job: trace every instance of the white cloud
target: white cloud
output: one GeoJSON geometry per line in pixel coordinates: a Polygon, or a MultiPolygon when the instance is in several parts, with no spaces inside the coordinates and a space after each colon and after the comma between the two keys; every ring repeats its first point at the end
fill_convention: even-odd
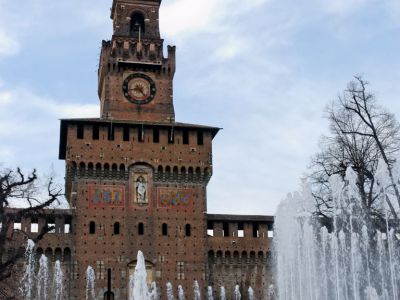
{"type": "Polygon", "coordinates": [[[215,32],[228,30],[229,27],[226,23],[227,19],[247,12],[255,7],[265,3],[268,0],[245,0],[240,2],[233,0],[205,0],[199,1],[177,0],[163,2],[160,11],[160,22],[163,33],[172,38],[176,39],[182,36],[186,36],[195,32],[208,31],[215,32]]]}
{"type": "MultiPolygon", "coordinates": [[[[31,114],[39,119],[41,115],[50,115],[59,118],[68,118],[91,117],[99,117],[99,106],[92,104],[80,104],[82,103],[70,104],[60,103],[54,100],[39,96],[29,92],[31,91],[14,89],[10,90],[0,89],[0,114],[4,116],[3,121],[7,118],[7,111],[11,110],[18,113],[21,117],[25,114],[31,114]],[[21,104],[16,110],[14,106],[19,100],[21,104]],[[21,103],[22,100],[25,103],[21,103]]],[[[14,122],[19,123],[21,120],[16,119],[14,122]]]]}
{"type": "Polygon", "coordinates": [[[317,1],[322,9],[328,13],[336,15],[344,15],[355,11],[356,10],[360,10],[367,2],[367,0],[317,0],[317,1]]]}
{"type": "Polygon", "coordinates": [[[0,57],[12,56],[16,54],[20,51],[20,46],[19,42],[12,37],[6,34],[2,28],[0,28],[0,57]]]}
{"type": "MultiPolygon", "coordinates": [[[[13,98],[13,94],[11,92],[7,91],[2,91],[4,92],[0,92],[0,106],[2,105],[6,105],[12,103],[14,99],[13,98]]],[[[1,88],[1,84],[0,86],[1,88]]]]}
{"type": "Polygon", "coordinates": [[[215,50],[215,55],[217,59],[222,60],[228,60],[233,58],[242,53],[249,47],[248,42],[241,40],[237,38],[227,38],[222,45],[215,50]]]}
{"type": "Polygon", "coordinates": [[[215,19],[221,11],[220,9],[223,1],[211,0],[196,1],[178,0],[170,1],[163,4],[160,11],[160,20],[162,31],[168,36],[173,37],[184,34],[188,34],[194,31],[205,30],[213,25],[215,19]]]}

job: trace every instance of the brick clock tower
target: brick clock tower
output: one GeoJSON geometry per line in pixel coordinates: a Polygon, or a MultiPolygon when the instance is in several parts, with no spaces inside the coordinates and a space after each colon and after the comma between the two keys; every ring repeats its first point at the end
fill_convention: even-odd
{"type": "Polygon", "coordinates": [[[92,266],[96,274],[96,296],[100,299],[129,299],[129,278],[135,268],[138,249],[144,253],[149,282],[155,281],[164,291],[167,282],[184,287],[188,299],[192,298],[192,281],[197,280],[202,288],[206,286],[207,268],[207,226],[206,187],[212,173],[212,141],[219,129],[212,127],[179,123],[175,122],[173,99],[173,79],[175,71],[175,47],[168,46],[168,58],[163,56],[163,41],[160,37],[159,26],[159,9],[161,0],[114,0],[112,5],[113,35],[110,41],[103,41],[98,73],[98,92],[100,100],[100,118],[90,119],[61,119],[60,158],[66,161],[66,192],[72,211],[72,257],[69,289],[70,299],[85,299],[85,272],[88,266],[92,266]]]}

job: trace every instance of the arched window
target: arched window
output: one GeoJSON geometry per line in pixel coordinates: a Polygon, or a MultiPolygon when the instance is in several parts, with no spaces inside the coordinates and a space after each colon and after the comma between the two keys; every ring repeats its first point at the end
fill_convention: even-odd
{"type": "Polygon", "coordinates": [[[70,166],[70,174],[73,176],[75,176],[77,171],[77,166],[76,162],[72,162],[70,166]]]}
{"type": "Polygon", "coordinates": [[[185,235],[189,237],[190,235],[191,237],[191,225],[190,224],[186,224],[185,229],[185,235]]]}
{"type": "Polygon", "coordinates": [[[189,180],[193,180],[193,176],[194,172],[193,167],[189,167],[188,172],[188,174],[189,180]]]}
{"type": "Polygon", "coordinates": [[[36,254],[36,258],[38,261],[43,253],[43,250],[40,246],[38,249],[37,247],[36,254]]]}
{"type": "Polygon", "coordinates": [[[110,168],[108,163],[107,162],[104,166],[104,176],[107,177],[110,175],[110,168]]]}
{"type": "Polygon", "coordinates": [[[201,179],[201,171],[200,167],[197,167],[196,170],[196,179],[199,180],[201,179]]]}
{"type": "Polygon", "coordinates": [[[71,252],[70,247],[69,249],[68,247],[64,249],[64,255],[63,253],[64,259],[64,261],[67,262],[71,260],[71,252]]]}
{"type": "Polygon", "coordinates": [[[116,178],[117,176],[118,171],[118,167],[117,164],[113,164],[112,167],[112,174],[113,178],[116,178]]]}
{"type": "Polygon", "coordinates": [[[138,235],[144,235],[144,224],[143,223],[139,223],[138,226],[138,235]]]}
{"type": "Polygon", "coordinates": [[[167,236],[168,234],[168,225],[165,223],[163,223],[162,226],[162,234],[163,236],[167,236]]]}
{"type": "Polygon", "coordinates": [[[62,252],[61,248],[56,248],[54,254],[55,257],[54,258],[57,262],[57,260],[60,261],[62,260],[62,252]]]}
{"type": "Polygon", "coordinates": [[[114,235],[119,235],[120,233],[120,224],[119,222],[115,222],[114,225],[114,235]]]}
{"type": "Polygon", "coordinates": [[[172,167],[168,166],[166,168],[166,177],[169,178],[170,178],[171,174],[171,168],[172,167]]]}
{"type": "Polygon", "coordinates": [[[93,176],[93,173],[94,167],[92,162],[91,161],[88,165],[88,174],[89,176],[93,176]]]}
{"type": "Polygon", "coordinates": [[[101,165],[102,164],[98,163],[96,165],[96,176],[99,177],[101,176],[101,165]]]}
{"type": "Polygon", "coordinates": [[[92,220],[89,224],[89,234],[95,234],[96,228],[95,222],[93,221],[92,220]]]}
{"type": "Polygon", "coordinates": [[[120,178],[124,178],[125,176],[125,166],[126,165],[122,164],[120,166],[119,172],[120,178]]]}
{"type": "Polygon", "coordinates": [[[174,166],[173,171],[173,179],[176,180],[178,179],[178,167],[176,166],[174,166]]]}
{"type": "Polygon", "coordinates": [[[85,163],[83,162],[81,162],[79,166],[79,174],[80,176],[84,176],[85,174],[85,168],[86,170],[85,165],[85,163]]]}
{"type": "Polygon", "coordinates": [[[130,32],[132,36],[137,36],[139,32],[144,33],[145,31],[145,27],[144,16],[139,12],[134,12],[131,16],[130,32]]]}
{"type": "Polygon", "coordinates": [[[47,248],[45,251],[45,256],[49,259],[51,260],[53,257],[53,253],[52,248],[47,248]]]}

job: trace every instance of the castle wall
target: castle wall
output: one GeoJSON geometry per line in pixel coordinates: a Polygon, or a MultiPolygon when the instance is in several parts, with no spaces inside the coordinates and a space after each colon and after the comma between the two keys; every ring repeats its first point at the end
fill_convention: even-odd
{"type": "Polygon", "coordinates": [[[207,278],[209,285],[213,286],[215,294],[219,294],[219,287],[224,286],[229,299],[233,298],[234,287],[239,284],[242,299],[247,299],[247,292],[249,287],[253,288],[256,299],[268,299],[268,288],[272,281],[271,254],[273,227],[273,218],[269,217],[261,216],[219,215],[208,215],[207,237],[208,259],[207,278]]]}

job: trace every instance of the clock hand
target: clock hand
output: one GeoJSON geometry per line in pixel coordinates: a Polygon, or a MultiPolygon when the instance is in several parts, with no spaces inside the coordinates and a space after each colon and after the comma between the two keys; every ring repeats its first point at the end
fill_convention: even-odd
{"type": "Polygon", "coordinates": [[[135,86],[135,87],[128,89],[128,91],[134,90],[133,91],[141,93],[145,98],[146,95],[143,90],[143,87],[139,86],[135,86]]]}

